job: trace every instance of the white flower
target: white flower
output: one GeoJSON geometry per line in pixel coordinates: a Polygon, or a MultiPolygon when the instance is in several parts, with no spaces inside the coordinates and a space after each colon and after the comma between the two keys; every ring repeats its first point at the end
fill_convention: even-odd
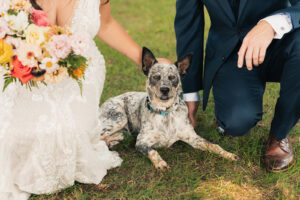
{"type": "Polygon", "coordinates": [[[14,49],[18,49],[23,42],[21,38],[16,38],[11,36],[7,36],[5,40],[8,44],[12,45],[14,49]]]}
{"type": "Polygon", "coordinates": [[[9,28],[7,23],[4,19],[0,18],[0,39],[3,39],[9,31],[9,28]]]}
{"type": "Polygon", "coordinates": [[[24,11],[20,11],[17,16],[13,15],[8,15],[8,13],[5,17],[11,29],[18,33],[20,35],[22,35],[27,27],[28,27],[29,23],[28,14],[27,15],[24,11]]]}
{"type": "Polygon", "coordinates": [[[49,29],[49,27],[41,27],[34,25],[36,24],[32,24],[30,25],[29,25],[25,32],[26,40],[27,43],[34,44],[40,46],[44,41],[45,43],[46,37],[45,39],[45,34],[49,29]]]}
{"type": "Polygon", "coordinates": [[[4,0],[0,0],[0,14],[6,12],[9,8],[9,2],[8,4],[9,1],[4,0]]]}
{"type": "Polygon", "coordinates": [[[22,65],[26,66],[31,68],[39,66],[38,65],[38,60],[36,60],[42,56],[42,52],[40,47],[38,46],[26,43],[22,43],[18,49],[17,50],[17,55],[19,60],[21,61],[22,65]]]}
{"type": "Polygon", "coordinates": [[[71,41],[72,48],[75,54],[80,55],[85,55],[88,50],[90,46],[90,35],[88,33],[84,32],[78,32],[76,33],[70,37],[71,41]]]}
{"type": "Polygon", "coordinates": [[[59,65],[57,64],[57,60],[53,58],[45,58],[44,60],[43,58],[41,65],[40,63],[40,68],[46,70],[47,73],[51,73],[55,71],[59,68],[59,65]]]}
{"type": "Polygon", "coordinates": [[[63,59],[67,57],[71,52],[72,49],[69,37],[66,35],[55,35],[51,37],[49,42],[47,46],[47,50],[50,54],[53,57],[59,59],[63,59]]]}

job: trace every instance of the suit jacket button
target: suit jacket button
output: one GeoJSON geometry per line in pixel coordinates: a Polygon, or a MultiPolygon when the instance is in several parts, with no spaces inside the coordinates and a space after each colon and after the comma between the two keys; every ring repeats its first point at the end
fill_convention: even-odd
{"type": "Polygon", "coordinates": [[[222,57],[222,61],[225,62],[225,57],[222,57]]]}

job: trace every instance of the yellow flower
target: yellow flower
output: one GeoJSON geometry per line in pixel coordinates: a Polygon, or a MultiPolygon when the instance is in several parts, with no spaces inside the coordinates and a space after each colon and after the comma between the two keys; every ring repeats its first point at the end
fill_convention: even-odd
{"type": "Polygon", "coordinates": [[[7,43],[2,39],[0,41],[0,64],[3,64],[8,63],[12,60],[13,56],[13,50],[12,46],[7,43]]]}
{"type": "Polygon", "coordinates": [[[50,38],[54,35],[69,35],[71,34],[69,30],[63,27],[62,27],[55,25],[51,25],[51,27],[49,31],[48,32],[48,37],[50,38]]]}
{"type": "Polygon", "coordinates": [[[45,80],[45,75],[44,75],[40,77],[35,77],[31,80],[38,82],[41,82],[45,80]]]}
{"type": "Polygon", "coordinates": [[[34,44],[39,46],[46,41],[46,37],[45,37],[49,29],[48,27],[41,27],[34,25],[36,24],[32,24],[30,25],[29,25],[26,31],[26,42],[30,44],[34,44]]]}
{"type": "Polygon", "coordinates": [[[28,10],[32,7],[30,1],[28,0],[11,0],[11,1],[14,5],[16,7],[19,9],[28,10]]]}
{"type": "Polygon", "coordinates": [[[67,77],[68,73],[67,68],[63,67],[58,68],[55,72],[47,73],[45,75],[45,81],[49,83],[57,83],[62,81],[67,77]]]}

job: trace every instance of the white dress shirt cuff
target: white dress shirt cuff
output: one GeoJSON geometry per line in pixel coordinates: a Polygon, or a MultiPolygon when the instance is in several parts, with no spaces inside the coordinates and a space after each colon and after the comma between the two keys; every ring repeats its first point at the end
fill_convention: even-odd
{"type": "Polygon", "coordinates": [[[275,32],[274,40],[275,39],[281,39],[284,35],[292,30],[293,26],[291,20],[291,16],[287,13],[281,13],[277,14],[267,17],[261,20],[267,21],[273,28],[275,32]]]}
{"type": "Polygon", "coordinates": [[[201,97],[198,92],[194,92],[192,93],[186,93],[183,95],[184,101],[191,102],[197,102],[201,101],[201,97]]]}

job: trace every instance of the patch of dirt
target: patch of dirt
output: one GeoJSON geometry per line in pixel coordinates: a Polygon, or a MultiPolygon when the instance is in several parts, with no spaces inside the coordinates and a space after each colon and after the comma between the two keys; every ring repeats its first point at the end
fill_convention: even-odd
{"type": "Polygon", "coordinates": [[[297,195],[294,189],[293,185],[290,184],[286,182],[277,181],[276,186],[275,184],[276,189],[280,190],[285,197],[286,199],[293,200],[299,200],[300,198],[300,196],[297,196],[297,195]]]}
{"type": "Polygon", "coordinates": [[[196,188],[195,192],[203,197],[203,199],[208,200],[228,199],[243,200],[259,200],[263,198],[263,190],[262,192],[259,188],[249,185],[245,184],[241,185],[225,180],[212,180],[208,181],[202,182],[198,188],[196,188]]]}

